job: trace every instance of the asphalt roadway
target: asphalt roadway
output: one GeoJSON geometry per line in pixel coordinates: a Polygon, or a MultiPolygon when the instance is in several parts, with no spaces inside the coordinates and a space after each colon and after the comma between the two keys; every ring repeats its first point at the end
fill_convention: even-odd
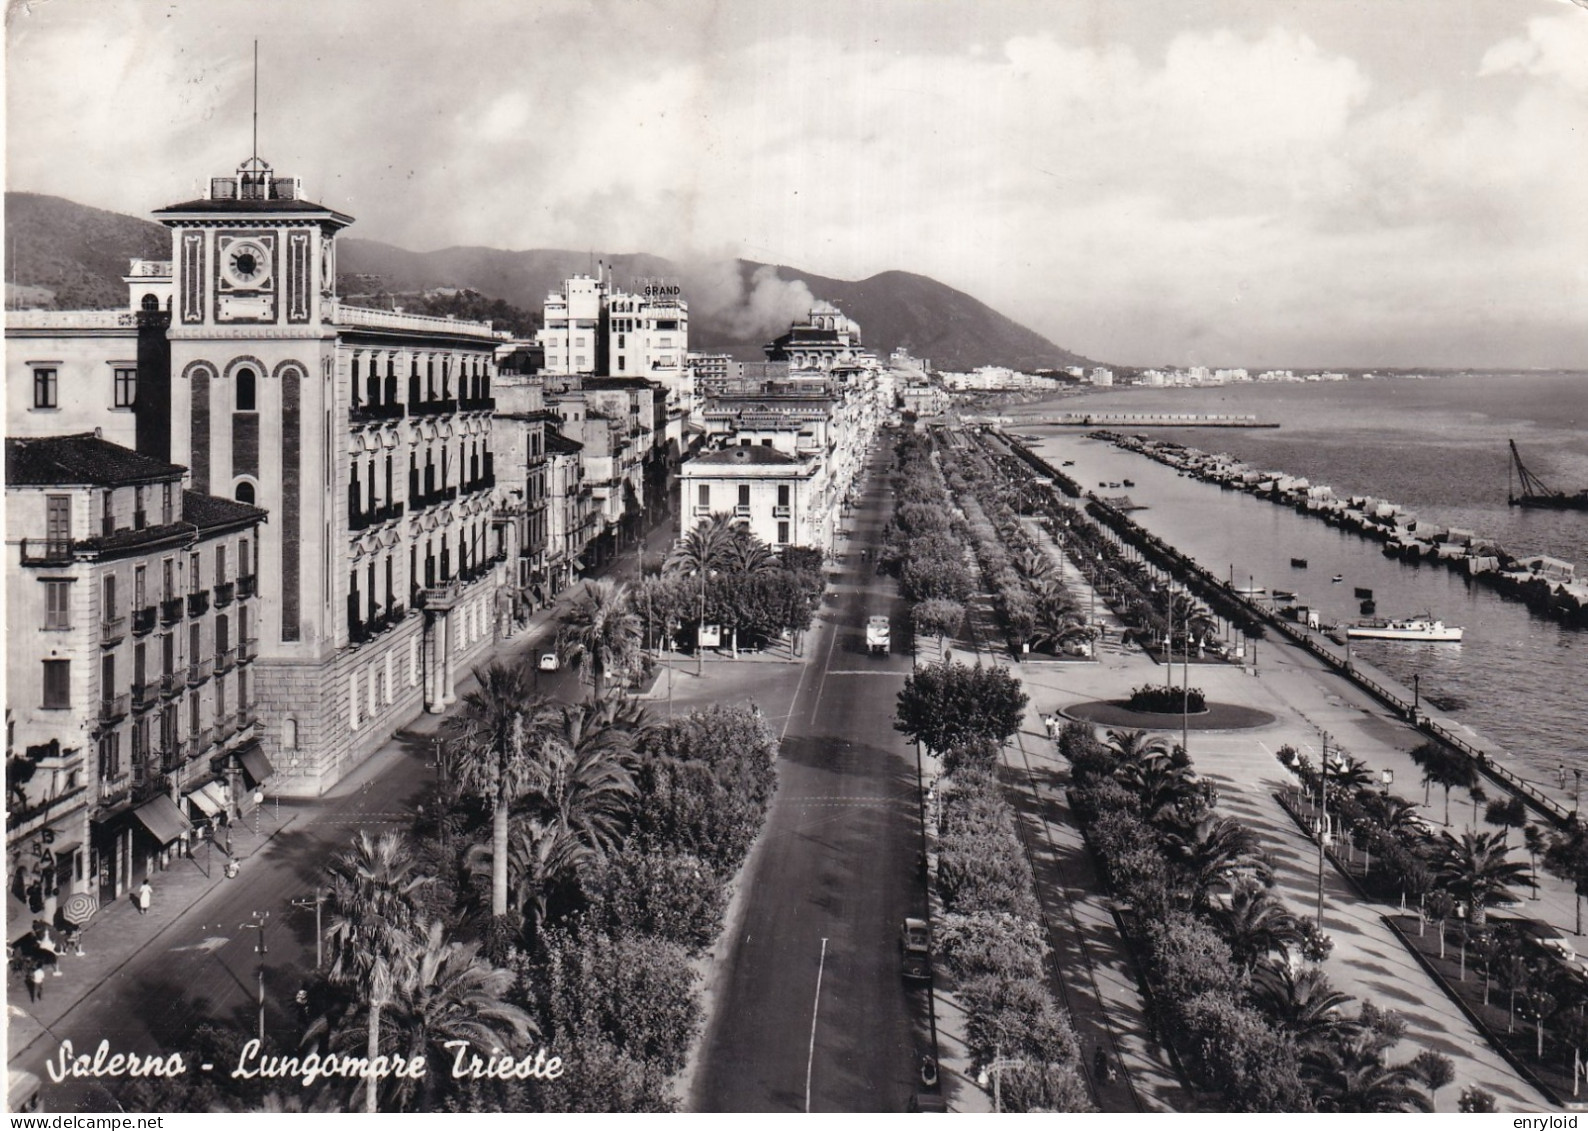
{"type": "Polygon", "coordinates": [[[692,1110],[722,1112],[830,1111],[906,1111],[922,1055],[930,1049],[927,994],[901,979],[899,933],[904,916],[924,916],[926,900],[919,860],[919,793],[915,750],[893,729],[894,701],[912,664],[900,643],[907,638],[906,608],[892,580],[876,576],[874,562],[889,504],[881,457],[869,468],[823,617],[807,638],[808,662],[800,672],[783,738],[778,790],[762,835],[746,867],[741,914],[727,929],[734,934],[688,1103],[692,1110]],[[892,618],[894,652],[885,657],[866,653],[865,618],[879,613],[892,618]]]}

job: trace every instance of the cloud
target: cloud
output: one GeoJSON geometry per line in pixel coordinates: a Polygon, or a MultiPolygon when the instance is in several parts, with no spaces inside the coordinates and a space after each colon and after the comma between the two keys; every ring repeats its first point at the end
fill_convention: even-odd
{"type": "Polygon", "coordinates": [[[684,281],[692,311],[723,326],[734,336],[749,337],[761,335],[769,337],[784,331],[791,322],[805,320],[816,300],[803,280],[782,280],[775,265],[762,265],[753,272],[747,285],[739,263],[732,260],[697,261],[685,266],[684,281]]]}
{"type": "Polygon", "coordinates": [[[1578,10],[1549,17],[1536,17],[1528,21],[1526,37],[1509,38],[1493,46],[1481,60],[1478,72],[1483,77],[1512,73],[1518,73],[1559,79],[1577,91],[1588,91],[1588,10],[1578,10]]]}

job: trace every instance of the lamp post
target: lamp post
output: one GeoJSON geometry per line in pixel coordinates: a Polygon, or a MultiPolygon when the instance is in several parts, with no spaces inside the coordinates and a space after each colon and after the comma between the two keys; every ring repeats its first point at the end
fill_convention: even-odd
{"type": "Polygon", "coordinates": [[[1325,850],[1328,824],[1327,805],[1327,776],[1329,765],[1328,743],[1329,735],[1325,732],[1323,736],[1320,782],[1320,812],[1317,832],[1318,838],[1317,873],[1317,901],[1316,922],[1319,929],[1323,928],[1324,898],[1325,850]]]}
{"type": "Polygon", "coordinates": [[[1189,630],[1191,615],[1191,602],[1188,588],[1185,592],[1186,599],[1185,612],[1185,634],[1183,640],[1184,654],[1184,671],[1182,693],[1182,752],[1189,757],[1188,738],[1188,712],[1190,648],[1190,639],[1189,630]]]}
{"type": "Polygon", "coordinates": [[[1385,768],[1381,770],[1381,780],[1383,797],[1388,798],[1390,788],[1394,780],[1394,771],[1390,768],[1385,768]]]}
{"type": "Polygon", "coordinates": [[[322,906],[329,896],[317,885],[313,899],[306,898],[292,899],[293,906],[306,909],[313,905],[315,915],[316,970],[320,970],[323,964],[322,906]]]}
{"type": "Polygon", "coordinates": [[[252,797],[254,808],[253,814],[254,818],[254,830],[257,839],[260,834],[260,814],[262,806],[265,800],[265,794],[262,788],[255,790],[252,797]]]}
{"type": "Polygon", "coordinates": [[[1580,768],[1574,768],[1572,772],[1575,778],[1574,799],[1574,811],[1580,812],[1580,804],[1581,780],[1582,772],[1580,768]]]}
{"type": "Polygon", "coordinates": [[[1003,1057],[999,1048],[994,1059],[977,1076],[977,1083],[984,1088],[988,1085],[990,1072],[993,1089],[995,1114],[1001,1112],[1001,1075],[1004,1070],[1027,1067],[1027,1063],[1024,1059],[1003,1057]]]}
{"type": "Polygon", "coordinates": [[[1414,687],[1414,697],[1412,719],[1414,726],[1418,724],[1418,718],[1420,710],[1420,673],[1414,673],[1413,677],[1414,687]]]}
{"type": "Polygon", "coordinates": [[[239,929],[253,929],[259,932],[258,942],[254,950],[260,957],[257,973],[258,985],[258,1036],[262,1045],[265,1038],[265,990],[264,986],[265,970],[265,956],[268,952],[265,934],[269,913],[255,911],[251,921],[240,924],[239,929]]]}

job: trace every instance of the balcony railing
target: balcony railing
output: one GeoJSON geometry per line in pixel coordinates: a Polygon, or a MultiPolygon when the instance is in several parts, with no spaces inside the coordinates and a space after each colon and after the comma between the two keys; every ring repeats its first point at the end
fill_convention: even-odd
{"type": "Polygon", "coordinates": [[[156,705],[159,701],[160,685],[155,681],[149,681],[139,684],[134,684],[131,693],[133,711],[140,712],[147,711],[156,705]]]}
{"type": "Polygon", "coordinates": [[[162,696],[169,698],[180,694],[186,686],[186,682],[182,673],[168,673],[161,676],[160,683],[160,692],[162,696]]]}
{"type": "Polygon", "coordinates": [[[216,745],[224,744],[237,733],[238,728],[235,722],[236,715],[230,714],[218,719],[213,728],[216,745]]]}
{"type": "Polygon", "coordinates": [[[57,566],[71,563],[73,556],[73,543],[71,539],[55,538],[42,538],[38,539],[23,539],[21,547],[21,561],[23,565],[38,565],[57,566]]]}
{"type": "Polygon", "coordinates": [[[258,641],[256,637],[238,641],[237,650],[237,662],[241,664],[250,662],[258,658],[258,641]]]}
{"type": "Polygon", "coordinates": [[[209,607],[210,595],[207,589],[187,595],[187,609],[189,617],[199,617],[208,611],[209,607]]]}
{"type": "Polygon", "coordinates": [[[218,609],[229,606],[234,599],[236,590],[235,582],[228,581],[216,585],[213,590],[214,598],[214,607],[218,609]]]}
{"type": "Polygon", "coordinates": [[[239,707],[233,716],[233,720],[238,731],[253,725],[257,722],[257,709],[253,704],[239,707]]]}
{"type": "Polygon", "coordinates": [[[210,660],[206,659],[189,665],[187,671],[187,682],[190,687],[196,687],[207,681],[212,676],[212,665],[210,660]]]}
{"type": "Polygon", "coordinates": [[[496,484],[494,473],[488,473],[464,484],[462,490],[466,493],[471,493],[493,489],[496,484]]]}
{"type": "Polygon", "coordinates": [[[772,513],[774,518],[786,518],[790,517],[791,509],[790,505],[774,505],[772,513]]]}
{"type": "Polygon", "coordinates": [[[257,589],[257,574],[243,574],[238,577],[237,582],[239,599],[252,597],[256,595],[257,589]]]}
{"type": "Polygon", "coordinates": [[[163,773],[172,773],[179,769],[191,752],[189,745],[181,740],[174,740],[166,745],[159,758],[163,773]]]}
{"type": "Polygon", "coordinates": [[[155,628],[158,611],[154,605],[132,611],[132,630],[135,635],[145,635],[155,628]]]}
{"type": "Polygon", "coordinates": [[[111,616],[102,618],[100,626],[100,642],[102,647],[110,647],[120,642],[125,637],[127,628],[127,616],[111,616]]]}
{"type": "Polygon", "coordinates": [[[400,402],[388,402],[361,404],[355,403],[350,410],[350,420],[356,423],[377,422],[402,419],[406,413],[406,407],[400,402]]]}
{"type": "Polygon", "coordinates": [[[736,516],[740,516],[747,517],[751,515],[751,506],[748,504],[739,504],[735,506],[734,512],[736,516]]]}
{"type": "Polygon", "coordinates": [[[110,724],[126,717],[129,707],[130,696],[124,693],[107,697],[101,699],[99,714],[99,721],[103,724],[110,724]]]}
{"type": "Polygon", "coordinates": [[[458,411],[458,402],[454,399],[434,399],[422,401],[417,404],[409,406],[411,412],[418,415],[438,415],[454,413],[458,411]]]}
{"type": "Polygon", "coordinates": [[[210,749],[217,741],[215,727],[203,727],[195,733],[190,734],[189,745],[195,755],[201,754],[210,749]]]}
{"type": "Polygon", "coordinates": [[[214,672],[218,675],[224,674],[232,669],[237,661],[237,648],[229,648],[217,652],[214,659],[214,672]]]}
{"type": "Polygon", "coordinates": [[[496,401],[494,397],[487,396],[478,398],[462,398],[459,402],[461,411],[467,412],[495,410],[496,401]]]}

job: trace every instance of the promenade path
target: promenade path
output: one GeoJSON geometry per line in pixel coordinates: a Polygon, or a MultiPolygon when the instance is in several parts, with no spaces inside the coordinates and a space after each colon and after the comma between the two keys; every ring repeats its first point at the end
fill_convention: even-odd
{"type": "MultiPolygon", "coordinates": [[[[1436,791],[1424,806],[1420,772],[1407,754],[1423,737],[1341,676],[1295,646],[1265,639],[1256,673],[1233,664],[1195,664],[1190,681],[1214,700],[1258,708],[1276,716],[1273,725],[1241,732],[1191,732],[1188,750],[1199,774],[1218,786],[1221,813],[1239,818],[1255,831],[1276,865],[1276,892],[1297,915],[1312,916],[1317,906],[1317,850],[1273,797],[1296,780],[1277,760],[1274,752],[1288,743],[1318,762],[1323,732],[1377,772],[1391,768],[1399,793],[1421,804],[1427,821],[1442,828],[1445,799],[1436,791]]],[[[1062,892],[1067,917],[1048,909],[1050,922],[1070,918],[1070,937],[1084,941],[1081,965],[1063,964],[1087,1057],[1100,1030],[1076,998],[1100,1000],[1108,1012],[1105,1025],[1144,1110],[1187,1110],[1188,1100],[1146,1024],[1133,970],[1063,797],[1068,768],[1047,737],[1043,716],[1089,700],[1121,698],[1139,684],[1166,681],[1166,667],[1138,649],[1119,646],[1119,622],[1102,613],[1109,635],[1094,661],[1012,660],[989,630],[994,648],[981,654],[1014,670],[1031,696],[1024,725],[1005,755],[1011,780],[1023,783],[1033,801],[1022,814],[1040,821],[1039,881],[1045,893],[1062,892]]],[[[1391,1060],[1404,1061],[1426,1048],[1445,1054],[1455,1063],[1455,1081],[1435,1095],[1436,1111],[1454,1112],[1461,1089],[1473,1085],[1494,1093],[1500,1110],[1526,1112],[1549,1108],[1548,1102],[1498,1055],[1379,918],[1392,907],[1360,900],[1330,863],[1324,869],[1324,926],[1335,944],[1323,966],[1336,988],[1356,999],[1398,1011],[1407,1022],[1406,1036],[1390,1053],[1391,1060]]],[[[1526,898],[1523,912],[1572,931],[1575,899],[1567,885],[1541,874],[1539,899],[1526,898]]],[[[1064,558],[1063,579],[1084,606],[1094,598],[1084,573],[1064,558]]],[[[1450,798],[1452,828],[1458,835],[1472,820],[1473,804],[1463,795],[1450,798]]],[[[1064,557],[1040,527],[1032,531],[1055,558],[1064,557]]],[[[985,600],[979,620],[991,628],[985,600]]]]}

